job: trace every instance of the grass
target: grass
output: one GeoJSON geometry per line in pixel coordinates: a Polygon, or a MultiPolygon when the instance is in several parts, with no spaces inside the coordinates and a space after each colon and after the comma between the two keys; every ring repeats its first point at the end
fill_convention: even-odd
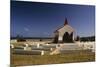
{"type": "Polygon", "coordinates": [[[36,55],[21,55],[11,54],[11,65],[19,66],[19,65],[23,66],[24,65],[34,65],[47,64],[53,64],[66,63],[70,63],[83,62],[88,62],[95,61],[95,53],[90,52],[92,53],[87,54],[89,53],[78,53],[74,54],[76,53],[72,54],[67,54],[53,55],[42,55],[44,56],[36,55]]]}

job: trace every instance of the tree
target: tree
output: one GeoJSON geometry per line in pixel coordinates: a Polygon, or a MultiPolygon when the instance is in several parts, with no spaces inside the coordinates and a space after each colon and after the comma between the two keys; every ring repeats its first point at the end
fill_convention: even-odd
{"type": "Polygon", "coordinates": [[[76,41],[80,41],[80,37],[78,35],[76,38],[76,41]]]}
{"type": "Polygon", "coordinates": [[[18,34],[16,37],[18,42],[22,41],[26,41],[23,37],[23,36],[18,34]]]}

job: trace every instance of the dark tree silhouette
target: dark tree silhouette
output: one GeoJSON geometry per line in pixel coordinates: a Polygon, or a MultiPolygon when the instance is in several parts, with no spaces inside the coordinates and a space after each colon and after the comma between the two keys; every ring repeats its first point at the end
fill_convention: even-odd
{"type": "Polygon", "coordinates": [[[54,43],[58,43],[58,36],[57,34],[54,38],[53,44],[54,43]]]}
{"type": "Polygon", "coordinates": [[[23,36],[18,34],[16,37],[17,38],[17,42],[21,42],[26,41],[23,37],[23,36]]]}
{"type": "Polygon", "coordinates": [[[80,39],[80,37],[78,35],[76,38],[76,41],[79,41],[80,39]]]}

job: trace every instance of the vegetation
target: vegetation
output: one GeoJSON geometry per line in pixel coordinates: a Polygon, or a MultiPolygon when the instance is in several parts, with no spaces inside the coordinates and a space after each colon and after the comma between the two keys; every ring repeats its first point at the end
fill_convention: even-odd
{"type": "Polygon", "coordinates": [[[69,63],[82,62],[86,62],[95,61],[95,54],[91,52],[92,53],[87,54],[89,53],[82,53],[76,54],[78,53],[74,54],[76,53],[72,54],[67,54],[53,55],[42,55],[44,56],[38,55],[21,55],[11,54],[11,65],[17,65],[15,66],[20,65],[34,65],[47,64],[54,64],[65,63],[69,63]]]}
{"type": "Polygon", "coordinates": [[[88,37],[82,37],[81,36],[80,41],[95,41],[95,36],[92,36],[88,37]]]}

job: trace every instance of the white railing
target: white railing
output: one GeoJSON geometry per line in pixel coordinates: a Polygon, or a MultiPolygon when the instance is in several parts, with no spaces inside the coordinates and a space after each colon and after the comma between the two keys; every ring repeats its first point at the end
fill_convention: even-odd
{"type": "Polygon", "coordinates": [[[76,42],[76,44],[82,47],[84,48],[82,49],[92,49],[93,52],[95,52],[95,42],[76,42]]]}

